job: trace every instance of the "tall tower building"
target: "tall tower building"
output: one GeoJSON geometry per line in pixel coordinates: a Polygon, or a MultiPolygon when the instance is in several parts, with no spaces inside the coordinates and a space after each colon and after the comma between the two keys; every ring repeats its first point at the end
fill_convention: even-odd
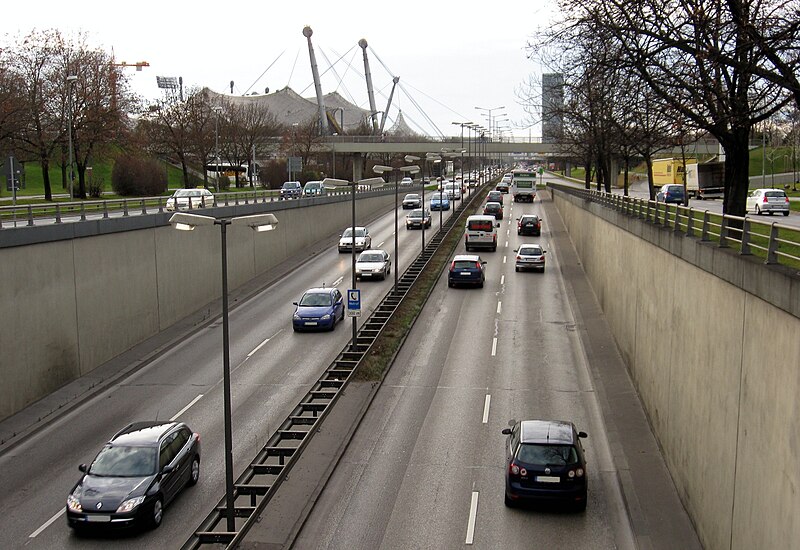
{"type": "Polygon", "coordinates": [[[564,93],[564,78],[562,73],[546,73],[542,75],[542,141],[545,143],[556,143],[560,141],[563,135],[563,117],[564,93]]]}

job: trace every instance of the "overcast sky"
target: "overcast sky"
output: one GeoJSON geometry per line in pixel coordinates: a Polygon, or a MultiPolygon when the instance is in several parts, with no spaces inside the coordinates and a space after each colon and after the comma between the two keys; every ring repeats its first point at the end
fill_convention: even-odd
{"type": "Polygon", "coordinates": [[[134,91],[151,100],[159,95],[155,76],[183,76],[184,86],[204,86],[229,95],[230,81],[234,82],[233,94],[272,91],[288,86],[305,97],[315,96],[306,38],[302,34],[303,26],[310,25],[324,93],[336,91],[360,107],[369,109],[359,38],[367,39],[378,111],[385,110],[393,75],[401,78],[388,117],[393,122],[400,108],[411,129],[429,135],[460,135],[460,128],[450,123],[457,121],[488,125],[488,120],[476,106],[487,108],[506,107],[492,112],[493,119],[511,119],[504,123],[516,136],[540,136],[540,125],[527,129],[533,121],[520,103],[519,92],[533,74],[537,77],[543,70],[527,56],[526,43],[539,26],[545,24],[554,1],[452,2],[409,0],[397,2],[320,1],[316,0],[275,2],[142,0],[123,4],[95,1],[25,0],[6,3],[3,9],[3,33],[6,39],[37,29],[57,28],[68,35],[81,31],[87,34],[90,45],[114,52],[117,61],[150,63],[140,73],[128,68],[134,91]]]}

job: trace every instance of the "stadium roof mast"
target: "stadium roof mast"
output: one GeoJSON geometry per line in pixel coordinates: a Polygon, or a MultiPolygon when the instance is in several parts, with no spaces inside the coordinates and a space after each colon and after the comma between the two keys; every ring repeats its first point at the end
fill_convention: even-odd
{"type": "Polygon", "coordinates": [[[372,78],[368,59],[367,48],[368,44],[366,39],[363,38],[359,40],[358,45],[362,48],[366,81],[370,108],[370,116],[372,120],[373,132],[378,134],[379,127],[377,117],[378,112],[376,106],[372,78]]]}
{"type": "Polygon", "coordinates": [[[320,133],[327,136],[329,132],[328,123],[321,87],[321,83],[317,64],[311,39],[313,32],[310,26],[305,26],[302,32],[307,39],[313,77],[317,99],[319,111],[320,133]]]}

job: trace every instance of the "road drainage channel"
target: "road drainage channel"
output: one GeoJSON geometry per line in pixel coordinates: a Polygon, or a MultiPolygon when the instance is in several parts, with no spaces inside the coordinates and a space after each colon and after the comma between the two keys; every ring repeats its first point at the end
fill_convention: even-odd
{"type": "Polygon", "coordinates": [[[470,199],[465,200],[433,236],[425,248],[398,279],[397,293],[390,290],[357,332],[355,351],[349,342],[270,438],[234,484],[234,501],[235,531],[228,531],[225,495],[185,543],[182,549],[196,549],[206,545],[223,545],[228,548],[235,548],[240,543],[282,483],[306,446],[316,432],[361,363],[404,298],[433,256],[461,213],[473,203],[479,194],[477,189],[470,199]]]}

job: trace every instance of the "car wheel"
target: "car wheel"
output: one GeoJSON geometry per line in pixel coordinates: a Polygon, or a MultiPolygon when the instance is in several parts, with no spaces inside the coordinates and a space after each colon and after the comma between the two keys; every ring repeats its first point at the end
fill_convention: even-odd
{"type": "Polygon", "coordinates": [[[163,518],[163,503],[161,497],[157,497],[154,501],[152,505],[151,512],[149,519],[149,526],[151,529],[155,529],[159,527],[163,518]]]}
{"type": "Polygon", "coordinates": [[[520,271],[520,268],[515,266],[515,271],[518,272],[520,271]]]}
{"type": "Polygon", "coordinates": [[[478,285],[479,288],[483,288],[484,286],[484,282],[482,279],[478,285]]]}
{"type": "Polygon", "coordinates": [[[761,215],[761,210],[759,206],[757,204],[755,207],[755,211],[756,215],[761,215]]]}
{"type": "Polygon", "coordinates": [[[768,213],[771,217],[774,213],[774,211],[769,211],[768,213]]]}
{"type": "Polygon", "coordinates": [[[509,497],[506,493],[504,496],[504,502],[506,507],[512,508],[516,508],[516,502],[509,498],[509,497]]]}
{"type": "Polygon", "coordinates": [[[495,244],[492,248],[493,253],[495,250],[496,252],[497,247],[495,244]]]}
{"type": "Polygon", "coordinates": [[[575,503],[574,508],[575,511],[580,513],[581,512],[585,512],[587,505],[587,500],[585,497],[579,502],[575,503]]]}
{"type": "Polygon", "coordinates": [[[332,332],[335,330],[337,322],[336,316],[335,313],[332,319],[331,325],[329,330],[332,332]]]}
{"type": "Polygon", "coordinates": [[[453,288],[453,286],[454,286],[452,281],[448,280],[448,286],[449,288],[453,288]]]}
{"type": "Polygon", "coordinates": [[[192,486],[196,485],[199,479],[200,471],[200,460],[198,456],[195,456],[192,461],[190,473],[190,477],[187,484],[188,486],[192,486]]]}
{"type": "Polygon", "coordinates": [[[784,212],[783,213],[784,216],[789,216],[789,211],[786,211],[784,212]]]}

